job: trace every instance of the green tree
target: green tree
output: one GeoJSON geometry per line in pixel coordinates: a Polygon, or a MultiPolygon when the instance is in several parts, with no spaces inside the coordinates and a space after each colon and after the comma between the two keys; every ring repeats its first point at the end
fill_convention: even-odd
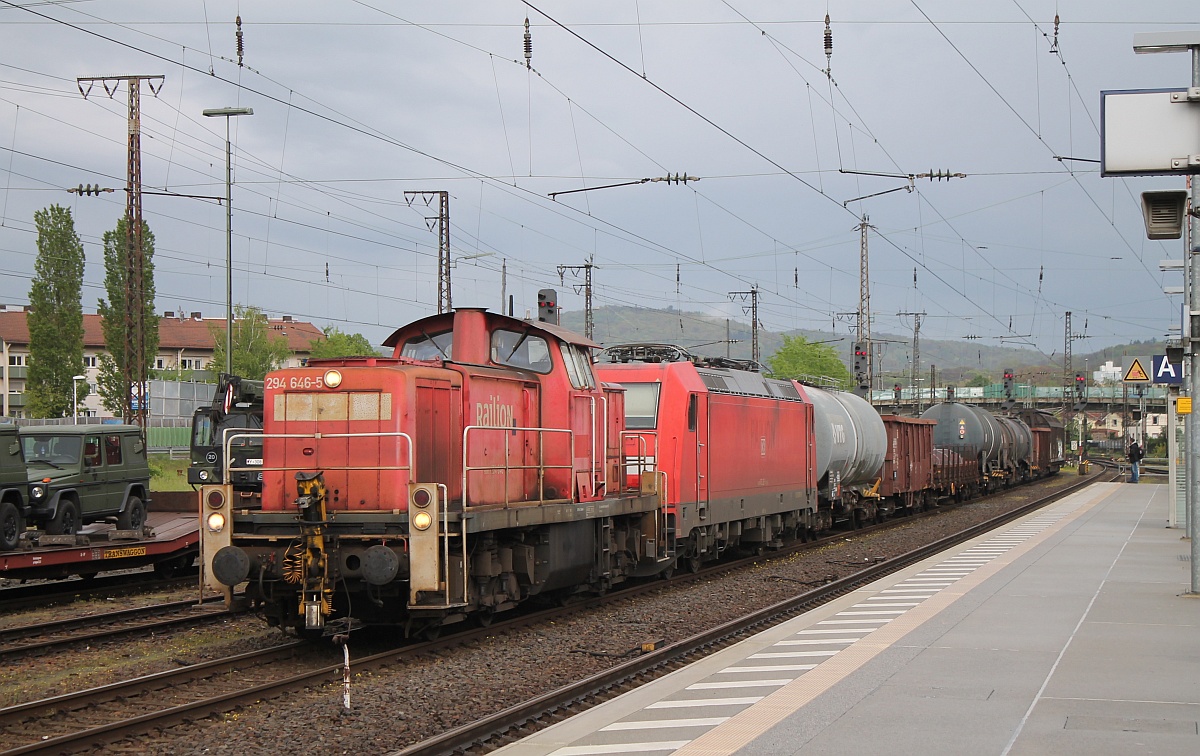
{"type": "MultiPolygon", "coordinates": [[[[30,359],[26,386],[27,412],[29,416],[43,418],[68,416],[72,412],[73,378],[83,370],[83,318],[81,297],[85,258],[82,244],[75,230],[70,210],[56,205],[34,213],[38,253],[29,297],[31,308],[28,318],[30,341],[30,359]]],[[[82,401],[88,390],[85,382],[78,397],[82,401]]]]}
{"type": "MultiPolygon", "coordinates": [[[[124,377],[126,337],[126,286],[129,276],[129,252],[127,240],[128,219],[122,216],[114,230],[105,232],[103,236],[106,299],[101,298],[98,303],[98,312],[102,318],[102,330],[107,350],[99,359],[98,392],[105,407],[115,414],[122,414],[130,388],[124,377]]],[[[143,351],[147,377],[159,345],[158,320],[154,307],[156,291],[154,281],[154,235],[143,221],[143,351]]]]}
{"type": "Polygon", "coordinates": [[[334,326],[330,325],[322,329],[326,338],[313,341],[310,345],[310,357],[314,359],[362,356],[377,356],[378,352],[363,335],[357,333],[349,334],[343,332],[334,326]]]}
{"type": "MultiPolygon", "coordinates": [[[[252,306],[235,305],[232,333],[232,374],[254,380],[262,380],[268,372],[282,365],[292,354],[285,336],[271,334],[266,317],[260,309],[252,306]]],[[[214,341],[214,350],[211,367],[215,372],[224,372],[226,361],[225,332],[223,327],[214,323],[209,325],[214,341]]]]}
{"type": "Polygon", "coordinates": [[[809,343],[805,337],[783,335],[783,344],[767,361],[771,377],[786,379],[798,378],[807,376],[832,378],[840,388],[849,388],[852,383],[852,377],[848,369],[831,346],[825,344],[809,343]]]}
{"type": "Polygon", "coordinates": [[[994,382],[989,377],[981,373],[976,373],[965,385],[969,387],[985,387],[990,385],[994,382]]]}

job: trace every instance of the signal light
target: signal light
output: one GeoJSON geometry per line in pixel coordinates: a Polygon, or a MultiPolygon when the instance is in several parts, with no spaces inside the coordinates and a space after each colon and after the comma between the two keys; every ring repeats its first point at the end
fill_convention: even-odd
{"type": "Polygon", "coordinates": [[[541,289],[538,294],[538,322],[548,322],[557,325],[559,324],[557,301],[557,292],[553,289],[541,289]]]}
{"type": "Polygon", "coordinates": [[[863,343],[856,342],[853,344],[854,362],[854,372],[860,383],[863,382],[862,377],[865,373],[867,369],[867,358],[868,354],[863,343]]]}
{"type": "Polygon", "coordinates": [[[1015,374],[1012,369],[1005,369],[1003,372],[1003,385],[1005,396],[1010,399],[1012,398],[1014,388],[1015,374]]]}

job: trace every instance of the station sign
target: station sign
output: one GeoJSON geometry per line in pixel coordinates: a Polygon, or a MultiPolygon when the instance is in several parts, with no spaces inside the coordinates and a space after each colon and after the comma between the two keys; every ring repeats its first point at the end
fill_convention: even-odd
{"type": "Polygon", "coordinates": [[[1156,384],[1181,385],[1183,377],[1182,363],[1174,363],[1170,362],[1167,355],[1153,355],[1152,360],[1152,369],[1151,374],[1152,382],[1156,384]]]}
{"type": "Polygon", "coordinates": [[[1101,91],[1101,176],[1179,175],[1200,173],[1200,102],[1188,102],[1186,89],[1101,91]]]}

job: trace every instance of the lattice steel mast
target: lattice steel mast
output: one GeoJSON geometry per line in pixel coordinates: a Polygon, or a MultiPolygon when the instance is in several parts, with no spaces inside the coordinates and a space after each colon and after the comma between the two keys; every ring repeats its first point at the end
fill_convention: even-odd
{"type": "Polygon", "coordinates": [[[146,334],[144,272],[145,263],[142,206],[140,133],[140,89],[142,81],[146,81],[151,92],[156,96],[166,78],[162,75],[143,76],[77,77],[77,86],[86,100],[94,82],[100,82],[108,95],[113,97],[121,81],[126,82],[128,93],[128,128],[126,234],[126,257],[128,269],[125,278],[125,300],[124,342],[125,354],[122,369],[122,381],[129,388],[123,399],[123,414],[126,421],[142,426],[144,440],[148,407],[145,338],[146,334]]]}

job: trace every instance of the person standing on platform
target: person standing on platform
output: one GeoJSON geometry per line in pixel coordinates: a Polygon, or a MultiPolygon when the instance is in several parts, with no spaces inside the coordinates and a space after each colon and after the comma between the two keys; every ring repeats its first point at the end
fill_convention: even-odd
{"type": "Polygon", "coordinates": [[[1131,468],[1130,483],[1139,483],[1139,464],[1144,455],[1142,449],[1135,438],[1130,444],[1127,455],[1131,468]]]}

